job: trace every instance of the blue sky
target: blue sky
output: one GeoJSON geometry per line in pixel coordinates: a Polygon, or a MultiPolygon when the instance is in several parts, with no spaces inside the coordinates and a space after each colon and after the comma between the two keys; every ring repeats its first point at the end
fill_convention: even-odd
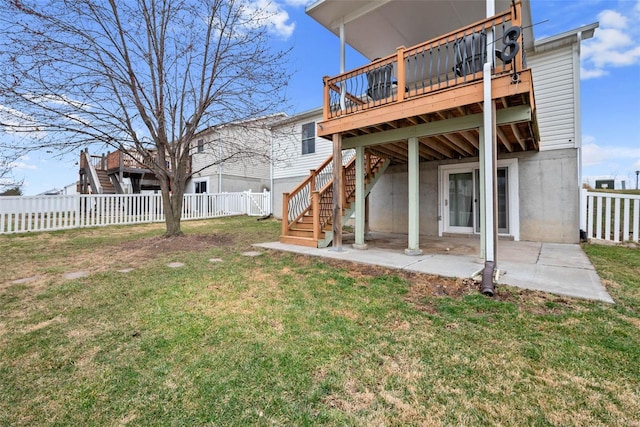
{"type": "MultiPolygon", "coordinates": [[[[582,48],[581,92],[583,152],[583,178],[593,185],[595,177],[613,177],[618,181],[627,180],[627,188],[635,186],[635,171],[640,169],[640,0],[530,0],[534,23],[545,21],[534,28],[535,39],[540,39],[596,22],[601,23],[593,39],[583,41],[582,48]]],[[[322,99],[322,77],[339,73],[339,45],[337,37],[322,27],[304,13],[308,0],[260,0],[254,3],[259,7],[269,8],[275,13],[272,22],[273,44],[278,47],[294,45],[290,63],[293,72],[288,90],[291,105],[285,112],[292,114],[321,106],[322,99]]],[[[77,155],[60,160],[47,153],[32,153],[15,163],[15,177],[25,179],[24,194],[36,194],[54,188],[60,188],[77,180],[77,155]]],[[[359,66],[368,61],[355,52],[347,50],[347,69],[359,66]]]]}

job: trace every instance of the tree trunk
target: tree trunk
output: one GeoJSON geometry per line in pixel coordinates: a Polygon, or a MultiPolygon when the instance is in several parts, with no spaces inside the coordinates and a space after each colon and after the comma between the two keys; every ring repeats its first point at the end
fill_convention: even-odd
{"type": "Polygon", "coordinates": [[[161,186],[163,201],[163,205],[165,213],[165,227],[166,225],[165,237],[181,236],[183,233],[181,230],[181,215],[184,191],[184,184],[180,185],[177,183],[171,183],[171,188],[168,182],[161,181],[161,186]]]}

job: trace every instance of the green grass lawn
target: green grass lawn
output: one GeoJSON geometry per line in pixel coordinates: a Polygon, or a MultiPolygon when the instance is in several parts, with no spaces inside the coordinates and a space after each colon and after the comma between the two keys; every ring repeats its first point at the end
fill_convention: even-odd
{"type": "Polygon", "coordinates": [[[271,251],[254,258],[241,255],[252,243],[277,240],[280,223],[243,217],[183,223],[187,239],[161,239],[162,224],[79,230],[41,234],[0,236],[0,250],[4,266],[0,274],[0,425],[220,425],[559,425],[639,425],[640,416],[640,248],[584,246],[616,303],[612,305],[502,287],[493,300],[456,281],[417,275],[409,276],[381,268],[359,267],[271,251]],[[89,276],[65,281],[63,273],[85,269],[89,276]],[[35,276],[32,282],[13,284],[13,280],[35,276]],[[183,268],[168,268],[167,262],[184,262],[183,268]],[[123,268],[136,268],[127,274],[116,271],[123,268]],[[458,289],[448,297],[442,289],[458,289]]]}

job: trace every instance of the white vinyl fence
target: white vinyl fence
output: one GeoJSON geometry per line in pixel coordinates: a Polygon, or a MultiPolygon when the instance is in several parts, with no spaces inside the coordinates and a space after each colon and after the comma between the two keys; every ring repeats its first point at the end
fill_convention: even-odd
{"type": "Polygon", "coordinates": [[[591,192],[582,188],[581,193],[581,229],[586,230],[587,238],[620,242],[631,241],[639,243],[640,231],[640,195],[602,192],[591,192]]]}
{"type": "MultiPolygon", "coordinates": [[[[161,194],[127,194],[109,195],[99,194],[95,195],[38,196],[0,197],[0,234],[43,231],[75,228],[155,222],[161,222],[165,220],[161,194]]],[[[269,192],[255,193],[249,192],[208,194],[184,194],[182,220],[206,219],[237,215],[264,216],[271,214],[271,197],[269,192]]]]}

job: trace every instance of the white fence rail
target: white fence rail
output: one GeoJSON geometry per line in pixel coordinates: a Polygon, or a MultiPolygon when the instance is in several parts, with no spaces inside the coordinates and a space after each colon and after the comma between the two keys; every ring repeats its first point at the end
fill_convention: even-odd
{"type": "Polygon", "coordinates": [[[586,231],[587,238],[620,242],[630,241],[639,242],[640,234],[640,195],[602,192],[591,192],[582,188],[581,193],[581,228],[586,231]]]}
{"type": "MultiPolygon", "coordinates": [[[[161,222],[165,220],[161,194],[134,194],[112,195],[98,194],[93,195],[42,196],[26,197],[0,197],[0,234],[59,230],[64,229],[142,223],[161,222]]],[[[269,192],[255,193],[249,191],[240,193],[184,194],[182,220],[206,219],[237,215],[265,216],[271,213],[271,197],[269,192]]]]}

